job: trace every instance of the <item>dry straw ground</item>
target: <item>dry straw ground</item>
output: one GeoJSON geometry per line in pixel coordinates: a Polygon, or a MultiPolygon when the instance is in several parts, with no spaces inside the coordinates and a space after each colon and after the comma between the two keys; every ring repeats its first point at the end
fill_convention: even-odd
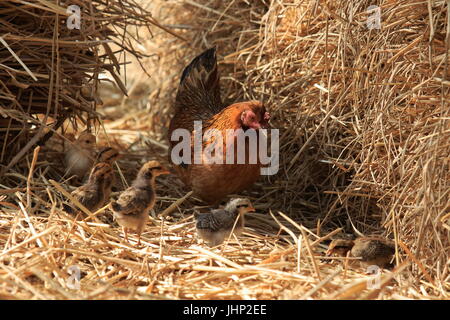
{"type": "MultiPolygon", "coordinates": [[[[252,199],[259,213],[249,215],[247,233],[217,249],[210,249],[196,239],[192,214],[194,207],[202,204],[193,198],[175,203],[189,191],[173,176],[159,178],[159,198],[155,210],[158,214],[170,206],[175,209],[162,219],[155,215],[143,235],[143,247],[124,242],[121,231],[106,209],[83,221],[76,221],[62,210],[62,202],[68,200],[60,190],[72,190],[59,165],[62,152],[60,130],[36,153],[29,152],[12,166],[2,178],[0,194],[0,297],[34,299],[112,299],[116,298],[159,299],[328,299],[362,298],[375,299],[448,299],[450,295],[450,241],[450,71],[449,67],[450,29],[449,1],[440,0],[330,1],[306,0],[302,1],[188,0],[142,2],[166,30],[151,28],[151,32],[129,31],[138,40],[127,43],[148,54],[140,60],[147,73],[134,66],[128,66],[124,83],[129,95],[125,97],[119,87],[106,82],[100,87],[99,96],[104,104],[96,110],[101,116],[100,124],[95,126],[100,144],[120,147],[124,154],[116,166],[123,189],[145,159],[167,160],[166,131],[181,70],[196,54],[213,45],[218,48],[224,98],[230,102],[252,98],[264,100],[272,113],[272,126],[281,130],[281,164],[279,175],[262,179],[255,187],[244,194],[252,199]],[[348,269],[341,259],[323,260],[326,240],[356,230],[366,235],[377,234],[393,238],[396,244],[396,269],[382,272],[380,288],[367,289],[368,276],[363,269],[348,269]],[[373,3],[381,7],[381,29],[369,30],[367,26],[367,7],[373,3]],[[81,269],[80,290],[67,289],[68,269],[73,264],[81,269]]],[[[130,60],[130,55],[118,53],[117,64],[130,60]]],[[[25,73],[21,81],[31,82],[25,73]]],[[[63,127],[72,130],[67,122],[63,127]]]]}

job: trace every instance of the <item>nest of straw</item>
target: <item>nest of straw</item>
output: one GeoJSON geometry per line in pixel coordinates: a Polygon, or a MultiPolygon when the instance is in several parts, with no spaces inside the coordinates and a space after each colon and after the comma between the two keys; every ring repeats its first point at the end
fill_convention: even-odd
{"type": "Polygon", "coordinates": [[[133,27],[150,27],[152,23],[148,13],[133,0],[103,1],[71,1],[70,5],[78,7],[79,11],[69,10],[69,6],[55,1],[15,1],[3,1],[0,5],[0,62],[0,101],[1,123],[0,142],[1,147],[0,164],[7,166],[1,170],[1,175],[17,163],[36,144],[43,145],[56,130],[68,119],[76,127],[78,123],[90,127],[98,117],[96,106],[101,101],[97,94],[100,74],[107,72],[125,94],[125,87],[120,77],[121,62],[126,54],[142,57],[143,53],[133,47],[131,31],[133,27]]]}
{"type": "Polygon", "coordinates": [[[59,191],[72,189],[54,169],[58,162],[51,155],[61,153],[51,139],[43,150],[27,155],[21,166],[13,166],[1,192],[0,243],[3,249],[0,258],[1,296],[5,298],[116,299],[349,299],[442,299],[449,298],[450,172],[449,168],[450,134],[449,8],[446,1],[418,2],[403,0],[375,2],[381,9],[381,29],[367,30],[369,1],[336,2],[332,1],[251,1],[185,0],[168,2],[154,0],[149,9],[167,30],[158,30],[137,42],[156,56],[141,59],[141,63],[153,73],[150,80],[140,71],[127,70],[135,80],[127,85],[128,97],[117,87],[101,86],[99,94],[105,103],[97,111],[104,116],[98,141],[122,147],[124,157],[116,163],[123,189],[133,177],[144,159],[167,159],[166,127],[173,113],[172,106],[181,70],[196,54],[213,45],[217,45],[224,98],[229,102],[261,98],[272,113],[272,126],[280,129],[280,170],[277,175],[263,179],[243,195],[251,198],[259,213],[249,215],[245,234],[216,249],[207,248],[196,239],[192,211],[201,204],[192,198],[180,201],[188,191],[172,176],[158,178],[158,201],[154,212],[174,209],[163,219],[154,215],[143,235],[144,248],[134,247],[135,237],[127,244],[106,207],[83,221],[76,221],[61,209],[65,196],[59,191]],[[342,258],[323,259],[327,240],[357,231],[366,235],[381,235],[394,239],[396,246],[396,269],[382,272],[378,288],[367,288],[369,277],[363,269],[348,268],[342,258]],[[68,289],[69,268],[75,265],[81,270],[80,289],[68,289]],[[187,42],[166,34],[168,29],[187,42]]]}

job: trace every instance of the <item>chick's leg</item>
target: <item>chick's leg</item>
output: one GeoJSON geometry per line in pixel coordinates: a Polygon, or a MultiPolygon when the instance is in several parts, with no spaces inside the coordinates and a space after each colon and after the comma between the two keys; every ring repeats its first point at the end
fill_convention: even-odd
{"type": "Polygon", "coordinates": [[[126,227],[123,227],[123,231],[125,240],[128,242],[129,242],[128,238],[127,229],[126,227]]]}
{"type": "Polygon", "coordinates": [[[138,241],[137,245],[140,246],[141,244],[141,235],[144,227],[143,223],[137,230],[138,237],[138,241]]]}
{"type": "MultiPolygon", "coordinates": [[[[145,221],[141,222],[136,231],[138,235],[138,241],[137,245],[140,246],[141,244],[141,235],[145,227],[145,223],[147,219],[145,221]]],[[[148,218],[148,215],[147,216],[148,218]]]]}
{"type": "Polygon", "coordinates": [[[138,241],[137,245],[140,246],[141,244],[141,232],[138,232],[138,241]]]}

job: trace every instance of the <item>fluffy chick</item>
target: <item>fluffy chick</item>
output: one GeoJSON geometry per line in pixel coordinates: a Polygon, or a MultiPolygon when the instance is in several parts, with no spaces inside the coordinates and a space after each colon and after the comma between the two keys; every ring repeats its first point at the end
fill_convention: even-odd
{"type": "Polygon", "coordinates": [[[97,153],[96,162],[105,162],[111,164],[119,159],[120,155],[119,151],[116,149],[112,147],[104,147],[97,153]]]}
{"type": "MultiPolygon", "coordinates": [[[[96,211],[108,202],[111,192],[111,186],[113,174],[113,171],[109,163],[102,162],[95,165],[92,169],[87,183],[79,187],[72,192],[71,195],[92,212],[96,211]]],[[[69,213],[74,213],[76,210],[65,204],[64,205],[65,210],[69,213]]]]}
{"type": "Polygon", "coordinates": [[[95,157],[96,137],[92,134],[84,130],[75,141],[68,147],[66,151],[64,160],[66,168],[66,174],[70,176],[74,175],[81,180],[93,166],[95,157]]]}
{"type": "Polygon", "coordinates": [[[349,250],[351,257],[357,257],[361,258],[360,262],[364,265],[368,266],[371,265],[376,265],[383,268],[391,267],[390,262],[395,252],[395,246],[393,242],[384,238],[374,237],[361,237],[354,240],[350,240],[336,239],[331,242],[327,251],[327,255],[330,255],[334,253],[345,256],[349,250]]]}
{"type": "Polygon", "coordinates": [[[244,214],[255,211],[250,201],[245,198],[239,198],[237,199],[233,199],[227,203],[224,209],[215,209],[207,213],[194,213],[197,222],[196,227],[198,235],[211,247],[220,245],[231,233],[235,224],[233,233],[237,235],[241,234],[244,228],[245,224],[244,214]],[[238,220],[235,226],[236,218],[238,220]]]}
{"type": "MultiPolygon", "coordinates": [[[[120,157],[121,156],[118,150],[112,147],[104,147],[97,153],[96,162],[97,163],[101,162],[105,162],[109,164],[113,167],[115,161],[117,161],[120,157]]],[[[113,174],[111,183],[113,191],[117,191],[117,181],[116,176],[117,175],[113,174]]]]}
{"type": "Polygon", "coordinates": [[[158,161],[148,161],[140,170],[136,178],[132,183],[131,186],[122,193],[117,201],[112,201],[111,206],[114,216],[117,221],[123,228],[125,238],[128,242],[128,229],[132,229],[138,233],[138,245],[140,245],[140,237],[144,227],[149,217],[149,212],[153,207],[156,201],[156,184],[155,180],[157,176],[171,173],[163,168],[158,161]]]}

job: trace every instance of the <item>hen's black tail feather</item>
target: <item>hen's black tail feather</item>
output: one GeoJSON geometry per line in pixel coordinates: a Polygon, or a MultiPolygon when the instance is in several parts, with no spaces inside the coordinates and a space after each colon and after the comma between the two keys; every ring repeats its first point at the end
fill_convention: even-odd
{"type": "Polygon", "coordinates": [[[199,115],[199,119],[206,119],[222,110],[223,106],[221,101],[220,92],[220,78],[217,67],[216,48],[214,47],[205,51],[192,60],[192,62],[183,70],[176,99],[178,106],[185,108],[187,105],[193,114],[199,115]]]}
{"type": "Polygon", "coordinates": [[[180,85],[182,85],[184,81],[191,71],[191,70],[200,68],[202,66],[206,71],[210,72],[217,68],[216,53],[216,49],[217,48],[213,47],[209,49],[208,49],[201,54],[194,58],[191,62],[183,71],[180,81],[180,85]]]}

